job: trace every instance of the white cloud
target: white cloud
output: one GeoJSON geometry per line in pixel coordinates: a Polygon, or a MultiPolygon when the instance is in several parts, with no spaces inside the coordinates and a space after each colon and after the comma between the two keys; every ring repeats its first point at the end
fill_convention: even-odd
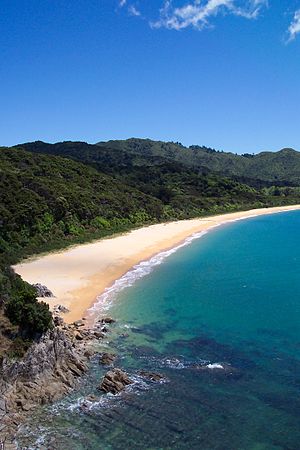
{"type": "Polygon", "coordinates": [[[141,16],[141,12],[133,5],[129,5],[128,7],[128,11],[130,15],[135,16],[141,16]]]}
{"type": "Polygon", "coordinates": [[[119,0],[119,7],[124,7],[126,5],[127,1],[128,0],[119,0]]]}
{"type": "Polygon", "coordinates": [[[288,41],[288,42],[294,40],[300,31],[300,9],[295,12],[293,20],[290,25],[288,29],[289,36],[288,41]]]}
{"type": "Polygon", "coordinates": [[[172,0],[165,0],[163,8],[160,11],[160,17],[156,22],[152,22],[151,26],[155,28],[166,27],[164,28],[179,30],[190,27],[201,29],[209,25],[210,18],[219,14],[231,14],[243,17],[249,19],[255,19],[263,7],[267,5],[267,0],[208,0],[204,1],[200,0],[193,0],[183,6],[179,7],[174,6],[172,0]]]}

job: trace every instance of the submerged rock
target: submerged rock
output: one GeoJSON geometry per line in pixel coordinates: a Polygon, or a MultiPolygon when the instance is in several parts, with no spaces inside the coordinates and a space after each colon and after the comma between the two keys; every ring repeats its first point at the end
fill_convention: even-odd
{"type": "Polygon", "coordinates": [[[99,363],[105,365],[111,365],[115,360],[116,359],[116,355],[111,353],[108,353],[104,352],[106,353],[102,353],[99,358],[99,363]]]}
{"type": "Polygon", "coordinates": [[[99,389],[107,393],[117,394],[118,393],[123,390],[126,386],[132,384],[133,382],[129,377],[127,373],[121,370],[122,369],[115,368],[115,369],[108,371],[104,377],[99,387],[99,389]]]}
{"type": "Polygon", "coordinates": [[[86,401],[93,403],[99,401],[99,398],[97,396],[90,394],[92,395],[90,395],[86,397],[86,401]]]}
{"type": "Polygon", "coordinates": [[[158,382],[166,379],[165,378],[162,374],[161,374],[153,372],[150,372],[142,370],[137,373],[144,378],[145,378],[151,381],[158,382]]]}
{"type": "Polygon", "coordinates": [[[218,362],[216,363],[202,364],[198,365],[198,364],[194,365],[193,368],[211,375],[219,377],[232,377],[236,379],[240,378],[242,375],[241,371],[235,367],[228,363],[218,362]]]}

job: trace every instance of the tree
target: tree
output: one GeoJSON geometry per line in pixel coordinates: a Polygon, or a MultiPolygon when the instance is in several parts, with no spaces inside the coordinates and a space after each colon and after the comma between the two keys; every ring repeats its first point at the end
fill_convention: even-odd
{"type": "Polygon", "coordinates": [[[29,335],[33,335],[37,333],[41,333],[45,332],[52,327],[52,315],[49,309],[49,305],[44,302],[38,302],[34,291],[26,287],[21,291],[20,291],[7,302],[5,312],[7,316],[13,324],[18,325],[22,331],[29,335]]]}

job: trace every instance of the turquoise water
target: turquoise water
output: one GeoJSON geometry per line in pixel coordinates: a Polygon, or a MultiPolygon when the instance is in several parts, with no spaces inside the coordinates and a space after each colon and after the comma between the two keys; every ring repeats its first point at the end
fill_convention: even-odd
{"type": "Polygon", "coordinates": [[[117,366],[125,368],[137,382],[120,396],[101,396],[100,401],[91,408],[80,407],[83,397],[90,393],[98,393],[96,387],[104,372],[96,360],[80,391],[58,404],[39,412],[19,441],[32,448],[83,449],[168,449],[235,450],[300,450],[300,212],[289,212],[240,221],[223,226],[209,233],[168,257],[162,264],[153,268],[152,272],[118,294],[108,312],[118,321],[110,336],[107,348],[119,352],[117,366]],[[161,383],[151,383],[135,375],[141,368],[164,374],[168,381],[161,383]],[[206,365],[217,363],[231,370],[209,369],[206,365]]]}

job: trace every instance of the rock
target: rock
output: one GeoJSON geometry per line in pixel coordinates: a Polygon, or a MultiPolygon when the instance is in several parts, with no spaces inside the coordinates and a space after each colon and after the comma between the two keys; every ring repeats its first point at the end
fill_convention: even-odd
{"type": "Polygon", "coordinates": [[[89,359],[96,353],[95,350],[89,349],[88,349],[84,351],[84,356],[88,358],[89,359]]]}
{"type": "Polygon", "coordinates": [[[124,338],[124,339],[129,337],[129,334],[127,333],[123,333],[118,337],[124,338]]]}
{"type": "Polygon", "coordinates": [[[104,333],[106,333],[110,330],[105,326],[103,327],[101,327],[101,331],[104,333]]]}
{"type": "Polygon", "coordinates": [[[53,319],[54,325],[57,326],[63,326],[64,324],[64,320],[59,316],[54,316],[53,319]]]}
{"type": "Polygon", "coordinates": [[[85,341],[89,338],[82,337],[74,340],[74,332],[81,336],[82,332],[65,324],[64,328],[57,327],[48,331],[33,343],[22,359],[15,360],[4,357],[0,360],[0,447],[1,450],[1,439],[7,438],[13,441],[17,428],[27,415],[38,405],[43,405],[57,400],[77,387],[78,381],[88,368],[87,362],[92,346],[85,341]]]}
{"type": "Polygon", "coordinates": [[[39,283],[37,283],[32,285],[36,290],[38,298],[39,297],[54,297],[53,293],[45,286],[39,283]]]}
{"type": "Polygon", "coordinates": [[[143,370],[138,372],[138,374],[144,378],[151,380],[156,382],[164,380],[165,378],[162,374],[151,372],[146,371],[143,370]]]}
{"type": "Polygon", "coordinates": [[[99,358],[99,363],[105,365],[110,365],[115,361],[116,357],[116,355],[111,353],[102,353],[99,358]]]}
{"type": "Polygon", "coordinates": [[[83,321],[82,320],[78,320],[73,323],[73,324],[76,328],[81,327],[85,325],[83,321]]]}
{"type": "Polygon", "coordinates": [[[53,313],[61,314],[62,313],[66,313],[70,312],[69,309],[62,305],[58,304],[59,305],[55,305],[53,309],[53,313]]]}
{"type": "Polygon", "coordinates": [[[104,336],[105,338],[105,334],[103,332],[95,331],[94,334],[95,337],[99,339],[103,338],[104,336]]]}
{"type": "Polygon", "coordinates": [[[100,399],[94,395],[90,395],[86,397],[86,401],[91,402],[96,402],[100,399]]]}
{"type": "Polygon", "coordinates": [[[82,334],[78,331],[77,330],[74,334],[75,339],[82,341],[84,339],[82,334]]]}
{"type": "Polygon", "coordinates": [[[107,317],[103,318],[99,321],[102,323],[111,324],[116,322],[115,320],[110,317],[107,317]]]}
{"type": "Polygon", "coordinates": [[[126,386],[132,384],[133,382],[128,376],[126,372],[122,371],[121,369],[115,368],[115,369],[108,371],[104,377],[99,387],[99,389],[107,393],[117,394],[118,393],[123,390],[126,386]]]}
{"type": "Polygon", "coordinates": [[[227,363],[222,363],[224,362],[218,363],[220,362],[216,363],[203,364],[199,365],[197,364],[193,367],[198,370],[206,373],[214,377],[231,377],[235,379],[238,379],[243,376],[242,372],[238,369],[227,363]]]}

